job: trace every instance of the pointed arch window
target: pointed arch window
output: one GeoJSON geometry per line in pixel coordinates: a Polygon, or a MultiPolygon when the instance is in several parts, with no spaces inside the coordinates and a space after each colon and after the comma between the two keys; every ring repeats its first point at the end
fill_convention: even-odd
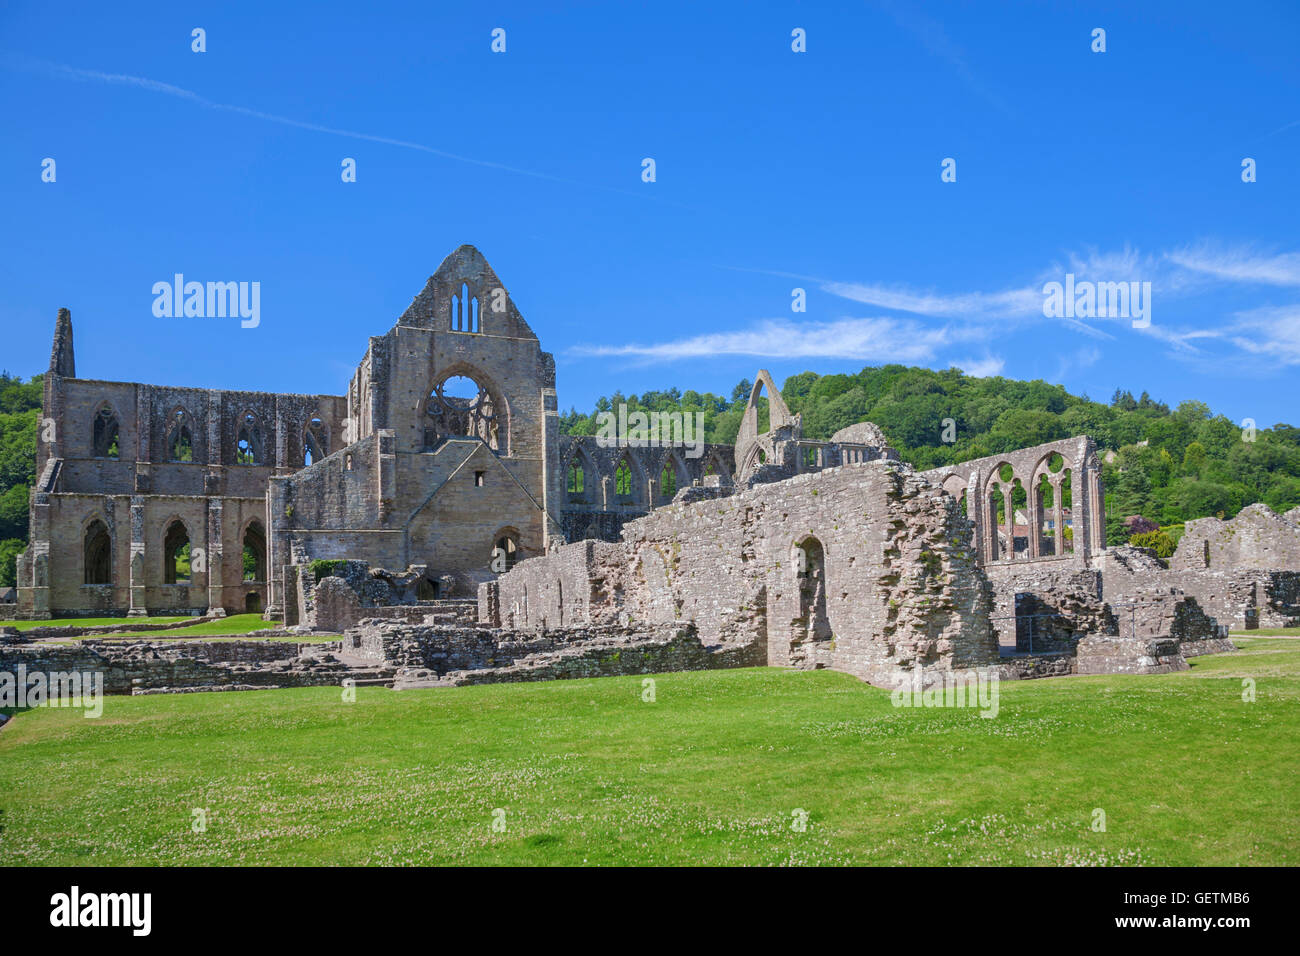
{"type": "Polygon", "coordinates": [[[566,480],[566,493],[573,498],[581,498],[585,496],[586,477],[584,468],[580,458],[576,457],[568,465],[566,480]]]}
{"type": "Polygon", "coordinates": [[[660,477],[660,496],[666,499],[671,499],[676,495],[678,488],[677,474],[671,457],[664,465],[660,477]]]}
{"type": "Polygon", "coordinates": [[[254,465],[264,462],[261,430],[258,425],[256,417],[252,412],[246,412],[241,419],[237,437],[235,459],[237,464],[244,465],[254,465]]]}
{"type": "Polygon", "coordinates": [[[615,494],[621,499],[631,499],[633,491],[632,469],[627,459],[623,458],[619,463],[615,472],[615,494]]]}
{"type": "Polygon", "coordinates": [[[189,423],[189,418],[183,409],[177,409],[173,414],[168,433],[167,445],[169,461],[178,462],[192,462],[194,458],[193,436],[189,423]]]}
{"type": "Polygon", "coordinates": [[[463,282],[458,293],[452,294],[449,306],[449,322],[451,330],[464,332],[477,333],[481,331],[480,322],[479,300],[477,296],[473,295],[467,283],[463,282]]]}
{"type": "Polygon", "coordinates": [[[111,406],[106,404],[98,410],[94,420],[92,441],[94,457],[119,459],[120,451],[120,429],[117,417],[111,406]]]}
{"type": "Polygon", "coordinates": [[[320,418],[313,418],[305,428],[303,439],[303,465],[306,467],[321,460],[329,454],[329,439],[328,430],[320,418]]]}

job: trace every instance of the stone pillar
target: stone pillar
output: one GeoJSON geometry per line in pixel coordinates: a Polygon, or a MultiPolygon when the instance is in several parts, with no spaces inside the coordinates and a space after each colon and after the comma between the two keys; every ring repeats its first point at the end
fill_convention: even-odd
{"type": "Polygon", "coordinates": [[[1049,478],[1053,491],[1053,507],[1054,541],[1055,555],[1059,557],[1065,555],[1065,539],[1063,517],[1062,487],[1064,471],[1060,475],[1049,478]]]}
{"type": "Polygon", "coordinates": [[[289,520],[286,514],[287,504],[285,491],[286,483],[283,479],[271,478],[268,483],[266,520],[264,526],[267,530],[267,586],[268,590],[267,605],[263,615],[266,620],[284,619],[286,598],[285,589],[285,565],[289,564],[288,532],[289,520]]]}
{"type": "Polygon", "coordinates": [[[1100,464],[1094,453],[1089,459],[1089,470],[1091,482],[1091,518],[1090,527],[1092,538],[1092,553],[1098,553],[1106,549],[1106,531],[1104,489],[1102,480],[1100,464]]]}
{"type": "Polygon", "coordinates": [[[208,499],[206,528],[207,540],[207,579],[208,603],[207,614],[221,617],[225,616],[224,601],[223,526],[223,503],[221,498],[208,499]]]}
{"type": "Polygon", "coordinates": [[[1041,495],[1038,484],[1034,483],[1027,490],[1027,510],[1030,529],[1028,537],[1028,558],[1037,560],[1041,555],[1041,518],[1042,506],[1041,495]]]}
{"type": "MultiPolygon", "coordinates": [[[[543,478],[542,490],[543,528],[543,549],[547,549],[552,540],[562,540],[563,535],[559,520],[563,505],[566,475],[566,467],[559,459],[559,424],[557,394],[554,385],[554,367],[552,362],[549,367],[549,384],[545,384],[541,390],[543,478]]],[[[513,442],[518,436],[510,435],[507,440],[513,442]]]]}
{"type": "Polygon", "coordinates": [[[1014,489],[1014,475],[1012,481],[1000,485],[1003,496],[1005,528],[1007,544],[1007,552],[1005,556],[1008,560],[1013,560],[1015,556],[1014,518],[1015,512],[1013,489],[1014,489]]]}
{"type": "Polygon", "coordinates": [[[130,607],[127,616],[136,617],[147,616],[146,597],[146,575],[145,571],[146,551],[144,531],[144,496],[134,495],[130,500],[130,607]]]}
{"type": "Polygon", "coordinates": [[[984,537],[985,521],[985,515],[980,503],[978,476],[978,469],[969,476],[965,493],[967,504],[967,517],[973,523],[972,536],[972,543],[975,550],[976,560],[979,565],[985,564],[989,558],[984,537]]]}

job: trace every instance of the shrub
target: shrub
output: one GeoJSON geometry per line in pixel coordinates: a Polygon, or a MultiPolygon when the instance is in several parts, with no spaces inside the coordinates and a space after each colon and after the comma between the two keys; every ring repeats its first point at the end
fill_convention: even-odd
{"type": "Polygon", "coordinates": [[[1130,544],[1135,546],[1153,549],[1159,559],[1167,559],[1175,552],[1176,544],[1172,536],[1163,530],[1158,530],[1133,535],[1130,539],[1130,544]]]}

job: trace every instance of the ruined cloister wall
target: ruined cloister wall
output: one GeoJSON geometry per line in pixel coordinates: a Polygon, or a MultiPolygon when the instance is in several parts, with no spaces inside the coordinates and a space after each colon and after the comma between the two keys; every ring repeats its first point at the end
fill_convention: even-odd
{"type": "Polygon", "coordinates": [[[620,623],[693,621],[705,644],[758,642],[767,648],[768,663],[832,667],[887,685],[915,662],[942,669],[981,666],[997,662],[997,649],[988,620],[992,590],[975,563],[969,527],[948,495],[904,466],[877,461],[827,470],[692,504],[674,504],[624,526],[624,542],[605,552],[593,543],[581,543],[526,563],[495,582],[502,616],[518,628],[552,624],[536,594],[582,591],[585,582],[595,590],[589,606],[617,615],[620,623]],[[827,629],[819,634],[811,619],[809,573],[821,584],[827,629]],[[819,554],[814,569],[797,552],[819,554]]]}
{"type": "Polygon", "coordinates": [[[921,472],[960,499],[965,498],[966,512],[974,524],[979,562],[1050,561],[1082,567],[1091,567],[1096,556],[1105,549],[1105,518],[1101,471],[1094,442],[1085,435],[921,472]],[[1004,507],[1004,522],[999,526],[993,496],[996,491],[1007,501],[1014,500],[1016,487],[1024,490],[1026,501],[1024,508],[1030,529],[1024,550],[1007,554],[1015,542],[1014,507],[1004,507]],[[1058,535],[1064,524],[1062,496],[1059,489],[1068,472],[1071,492],[1072,541],[1063,540],[1059,550],[1039,532],[1050,518],[1058,535]],[[1047,508],[1038,490],[1044,476],[1053,488],[1053,506],[1047,508]],[[1056,454],[1062,456],[1059,470],[1053,471],[1050,464],[1056,454]],[[1002,478],[1003,466],[1010,467],[1010,478],[1002,478]],[[999,544],[999,532],[1007,543],[1007,552],[999,544]]]}

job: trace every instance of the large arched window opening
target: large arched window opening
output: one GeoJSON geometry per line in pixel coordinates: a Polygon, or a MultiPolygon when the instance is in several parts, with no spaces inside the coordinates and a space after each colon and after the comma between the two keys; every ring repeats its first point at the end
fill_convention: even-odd
{"type": "Polygon", "coordinates": [[[192,568],[191,563],[191,545],[188,533],[183,523],[178,518],[168,526],[164,538],[163,550],[164,574],[164,583],[187,585],[191,583],[192,568]]]}
{"type": "Polygon", "coordinates": [[[96,519],[87,526],[84,537],[84,584],[89,585],[111,585],[111,539],[106,526],[102,521],[96,519]]]}
{"type": "Polygon", "coordinates": [[[429,450],[448,438],[478,438],[499,454],[507,453],[508,430],[505,409],[489,389],[480,382],[466,374],[452,374],[435,384],[426,404],[425,433],[424,444],[429,450]]]}
{"type": "Polygon", "coordinates": [[[119,443],[120,435],[120,429],[117,417],[112,407],[106,404],[99,409],[94,419],[92,440],[94,457],[119,459],[120,453],[119,443]]]}
{"type": "Polygon", "coordinates": [[[266,582],[266,546],[265,533],[259,521],[251,521],[245,532],[243,543],[242,559],[243,573],[242,579],[247,582],[266,582]]]}

